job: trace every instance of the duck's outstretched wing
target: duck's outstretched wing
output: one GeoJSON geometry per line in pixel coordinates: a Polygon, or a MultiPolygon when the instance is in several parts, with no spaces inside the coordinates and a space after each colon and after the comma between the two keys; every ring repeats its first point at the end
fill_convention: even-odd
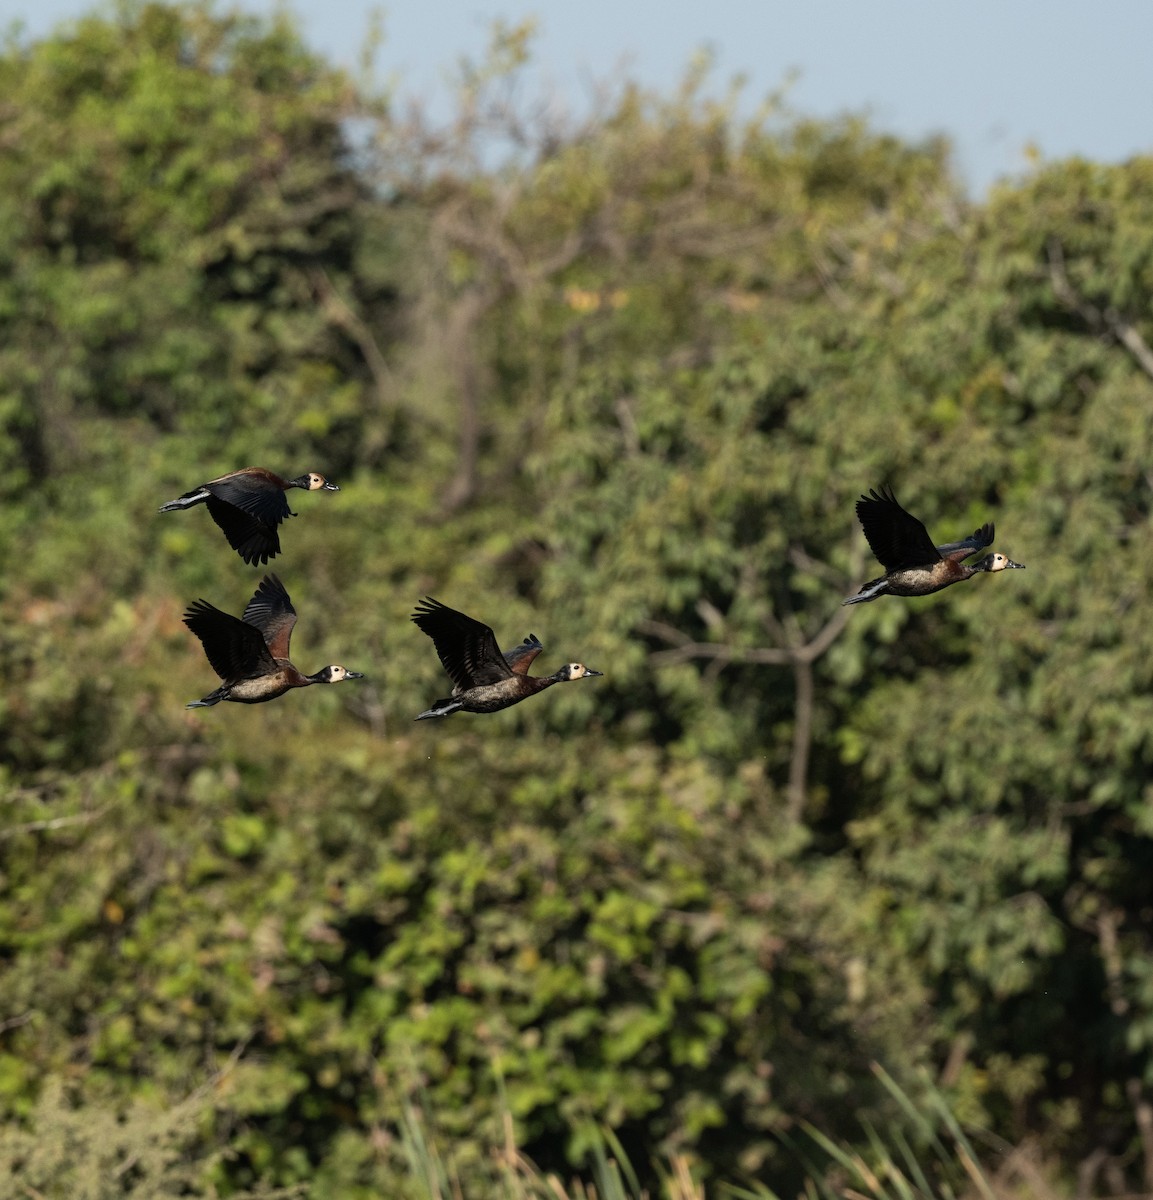
{"type": "Polygon", "coordinates": [[[232,548],[237,551],[245,562],[250,565],[264,564],[280,553],[279,537],[274,524],[270,524],[234,505],[210,493],[206,502],[211,517],[222,531],[232,548]]]}
{"type": "Polygon", "coordinates": [[[297,619],[297,614],[283,585],[275,574],[271,573],[264,577],[254,595],[245,608],[242,620],[260,630],[272,658],[288,659],[291,635],[297,619]]]}
{"type": "Polygon", "coordinates": [[[942,558],[958,562],[991,545],[994,540],[995,525],[991,522],[983,525],[967,538],[957,542],[942,545],[935,547],[942,558]]]}
{"type": "Polygon", "coordinates": [[[863,496],[856,502],[856,512],[871,550],[887,571],[930,565],[941,557],[922,522],[906,511],[898,502],[890,489],[882,487],[880,491],[870,490],[869,496],[863,496]]]}
{"type": "Polygon", "coordinates": [[[512,677],[513,671],[500,651],[492,628],[427,596],[418,606],[411,619],[433,640],[439,658],[445,670],[457,687],[464,691],[512,677]]]}
{"type": "Polygon", "coordinates": [[[190,605],[183,618],[185,624],[201,641],[206,655],[215,672],[226,682],[273,672],[277,669],[269,652],[262,632],[253,625],[222,611],[203,599],[199,599],[190,605]]]}
{"type": "Polygon", "coordinates": [[[527,675],[531,665],[544,648],[535,634],[530,634],[523,642],[509,651],[504,653],[504,658],[513,674],[522,675],[527,675]]]}

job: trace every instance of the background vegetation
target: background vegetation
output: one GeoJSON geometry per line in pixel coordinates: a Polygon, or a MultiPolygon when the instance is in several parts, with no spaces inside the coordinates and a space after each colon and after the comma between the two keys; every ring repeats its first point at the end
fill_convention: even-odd
{"type": "Polygon", "coordinates": [[[0,64],[0,1197],[307,1194],[341,1198],[415,1195],[410,1150],[428,1115],[452,1186],[479,1197],[500,1186],[491,1151],[516,1143],[543,1170],[568,1178],[603,1154],[602,1129],[644,1177],[673,1162],[684,1186],[792,1189],[821,1162],[797,1153],[803,1127],[845,1149],[830,1175],[872,1155],[865,1130],[898,1126],[901,1094],[929,1114],[942,1094],[995,1166],[1008,1147],[1089,1194],[1153,1189],[1153,622],[1153,349],[1153,161],[1054,164],[970,204],[951,173],[945,144],[904,144],[855,120],[813,123],[772,102],[751,119],[695,66],[672,97],[616,85],[590,117],[561,122],[516,99],[528,31],[499,29],[488,57],[462,71],[455,118],[439,127],[370,93],[303,47],[291,25],[187,6],[130,3],[33,44],[10,38],[0,64]],[[179,617],[197,595],[239,613],[257,583],[201,512],[157,516],[158,505],[209,477],[248,463],[331,475],[339,496],[301,497],[276,564],[301,613],[294,654],[307,671],[340,660],[369,678],[255,708],[186,712],[215,680],[179,617]],[[580,657],[607,675],[496,716],[414,726],[410,719],[446,686],[430,646],[406,618],[426,592],[489,621],[508,642],[538,632],[548,667],[580,657]],[[943,541],[995,518],[1002,548],[1030,568],[914,602],[839,607],[871,570],[851,508],[859,492],[886,480],[943,541]]]}

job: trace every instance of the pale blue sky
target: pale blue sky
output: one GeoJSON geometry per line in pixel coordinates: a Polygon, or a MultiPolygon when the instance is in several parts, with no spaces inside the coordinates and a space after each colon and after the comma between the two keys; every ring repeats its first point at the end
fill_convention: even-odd
{"type": "MultiPolygon", "coordinates": [[[[696,49],[708,45],[715,54],[720,81],[739,72],[749,77],[749,94],[758,97],[780,86],[792,70],[799,76],[788,93],[792,108],[817,116],[866,111],[876,128],[913,138],[944,131],[954,143],[957,168],[977,196],[995,179],[1025,169],[1025,147],[1032,143],[1049,159],[1078,155],[1110,162],[1153,151],[1153,0],[837,0],[578,0],[397,0],[383,7],[386,40],[377,61],[381,74],[431,98],[444,91],[446,72],[461,56],[481,54],[492,19],[538,18],[536,56],[553,88],[575,108],[590,94],[590,80],[603,77],[624,60],[641,83],[671,89],[696,49]]],[[[354,66],[374,5],[370,0],[300,0],[288,6],[299,15],[308,42],[335,61],[354,66]]],[[[98,7],[88,0],[0,0],[0,25],[19,18],[33,37],[60,21],[98,7]]],[[[244,6],[267,12],[275,0],[249,0],[244,6]]]]}

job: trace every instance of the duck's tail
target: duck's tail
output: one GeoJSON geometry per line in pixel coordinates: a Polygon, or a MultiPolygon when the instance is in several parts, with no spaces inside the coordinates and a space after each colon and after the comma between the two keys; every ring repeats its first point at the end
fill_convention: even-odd
{"type": "Polygon", "coordinates": [[[887,593],[888,589],[888,581],[886,577],[881,577],[864,584],[857,594],[844,600],[843,605],[863,603],[874,600],[887,593]]]}
{"type": "Polygon", "coordinates": [[[211,493],[205,488],[201,487],[193,490],[160,507],[159,512],[173,511],[185,509],[206,501],[211,493]]]}
{"type": "Polygon", "coordinates": [[[432,707],[418,715],[415,720],[420,720],[447,717],[462,709],[462,703],[459,698],[450,697],[436,701],[432,707]]]}

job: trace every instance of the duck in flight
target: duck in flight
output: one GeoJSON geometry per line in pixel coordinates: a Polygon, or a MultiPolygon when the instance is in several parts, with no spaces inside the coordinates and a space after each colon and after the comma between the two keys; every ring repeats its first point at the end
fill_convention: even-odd
{"type": "Polygon", "coordinates": [[[454,684],[453,693],[417,716],[416,720],[447,717],[458,711],[481,713],[502,710],[556,684],[602,675],[580,663],[568,663],[552,675],[535,678],[527,674],[530,665],[544,648],[534,634],[508,653],[501,653],[492,628],[429,597],[419,603],[411,619],[433,640],[439,659],[454,684]]]}
{"type": "Polygon", "coordinates": [[[286,591],[276,574],[267,574],[239,618],[225,613],[203,599],[192,602],[184,617],[184,623],[201,641],[210,664],[223,681],[222,685],[203,699],[188,703],[189,708],[209,707],[223,701],[253,704],[275,699],[291,689],[318,684],[329,684],[365,677],[338,664],[330,664],[311,676],[301,673],[289,660],[289,643],[298,616],[286,591]]]}
{"type": "Polygon", "coordinates": [[[285,493],[293,487],[308,491],[340,491],[339,487],[317,472],[311,472],[288,481],[263,467],[247,467],[206,482],[161,507],[160,512],[177,511],[205,503],[211,516],[231,545],[249,565],[265,564],[281,551],[277,528],[285,518],[296,515],[289,507],[285,493]]]}
{"type": "Polygon", "coordinates": [[[974,563],[963,561],[992,544],[994,537],[994,523],[986,523],[963,541],[935,546],[923,523],[906,511],[897,501],[891,489],[882,488],[880,492],[872,490],[856,502],[856,512],[871,550],[886,570],[886,574],[865,584],[857,594],[844,600],[845,605],[872,601],[883,595],[906,597],[927,595],[983,572],[997,572],[1008,569],[1024,569],[1023,565],[1000,553],[989,553],[974,563]]]}

